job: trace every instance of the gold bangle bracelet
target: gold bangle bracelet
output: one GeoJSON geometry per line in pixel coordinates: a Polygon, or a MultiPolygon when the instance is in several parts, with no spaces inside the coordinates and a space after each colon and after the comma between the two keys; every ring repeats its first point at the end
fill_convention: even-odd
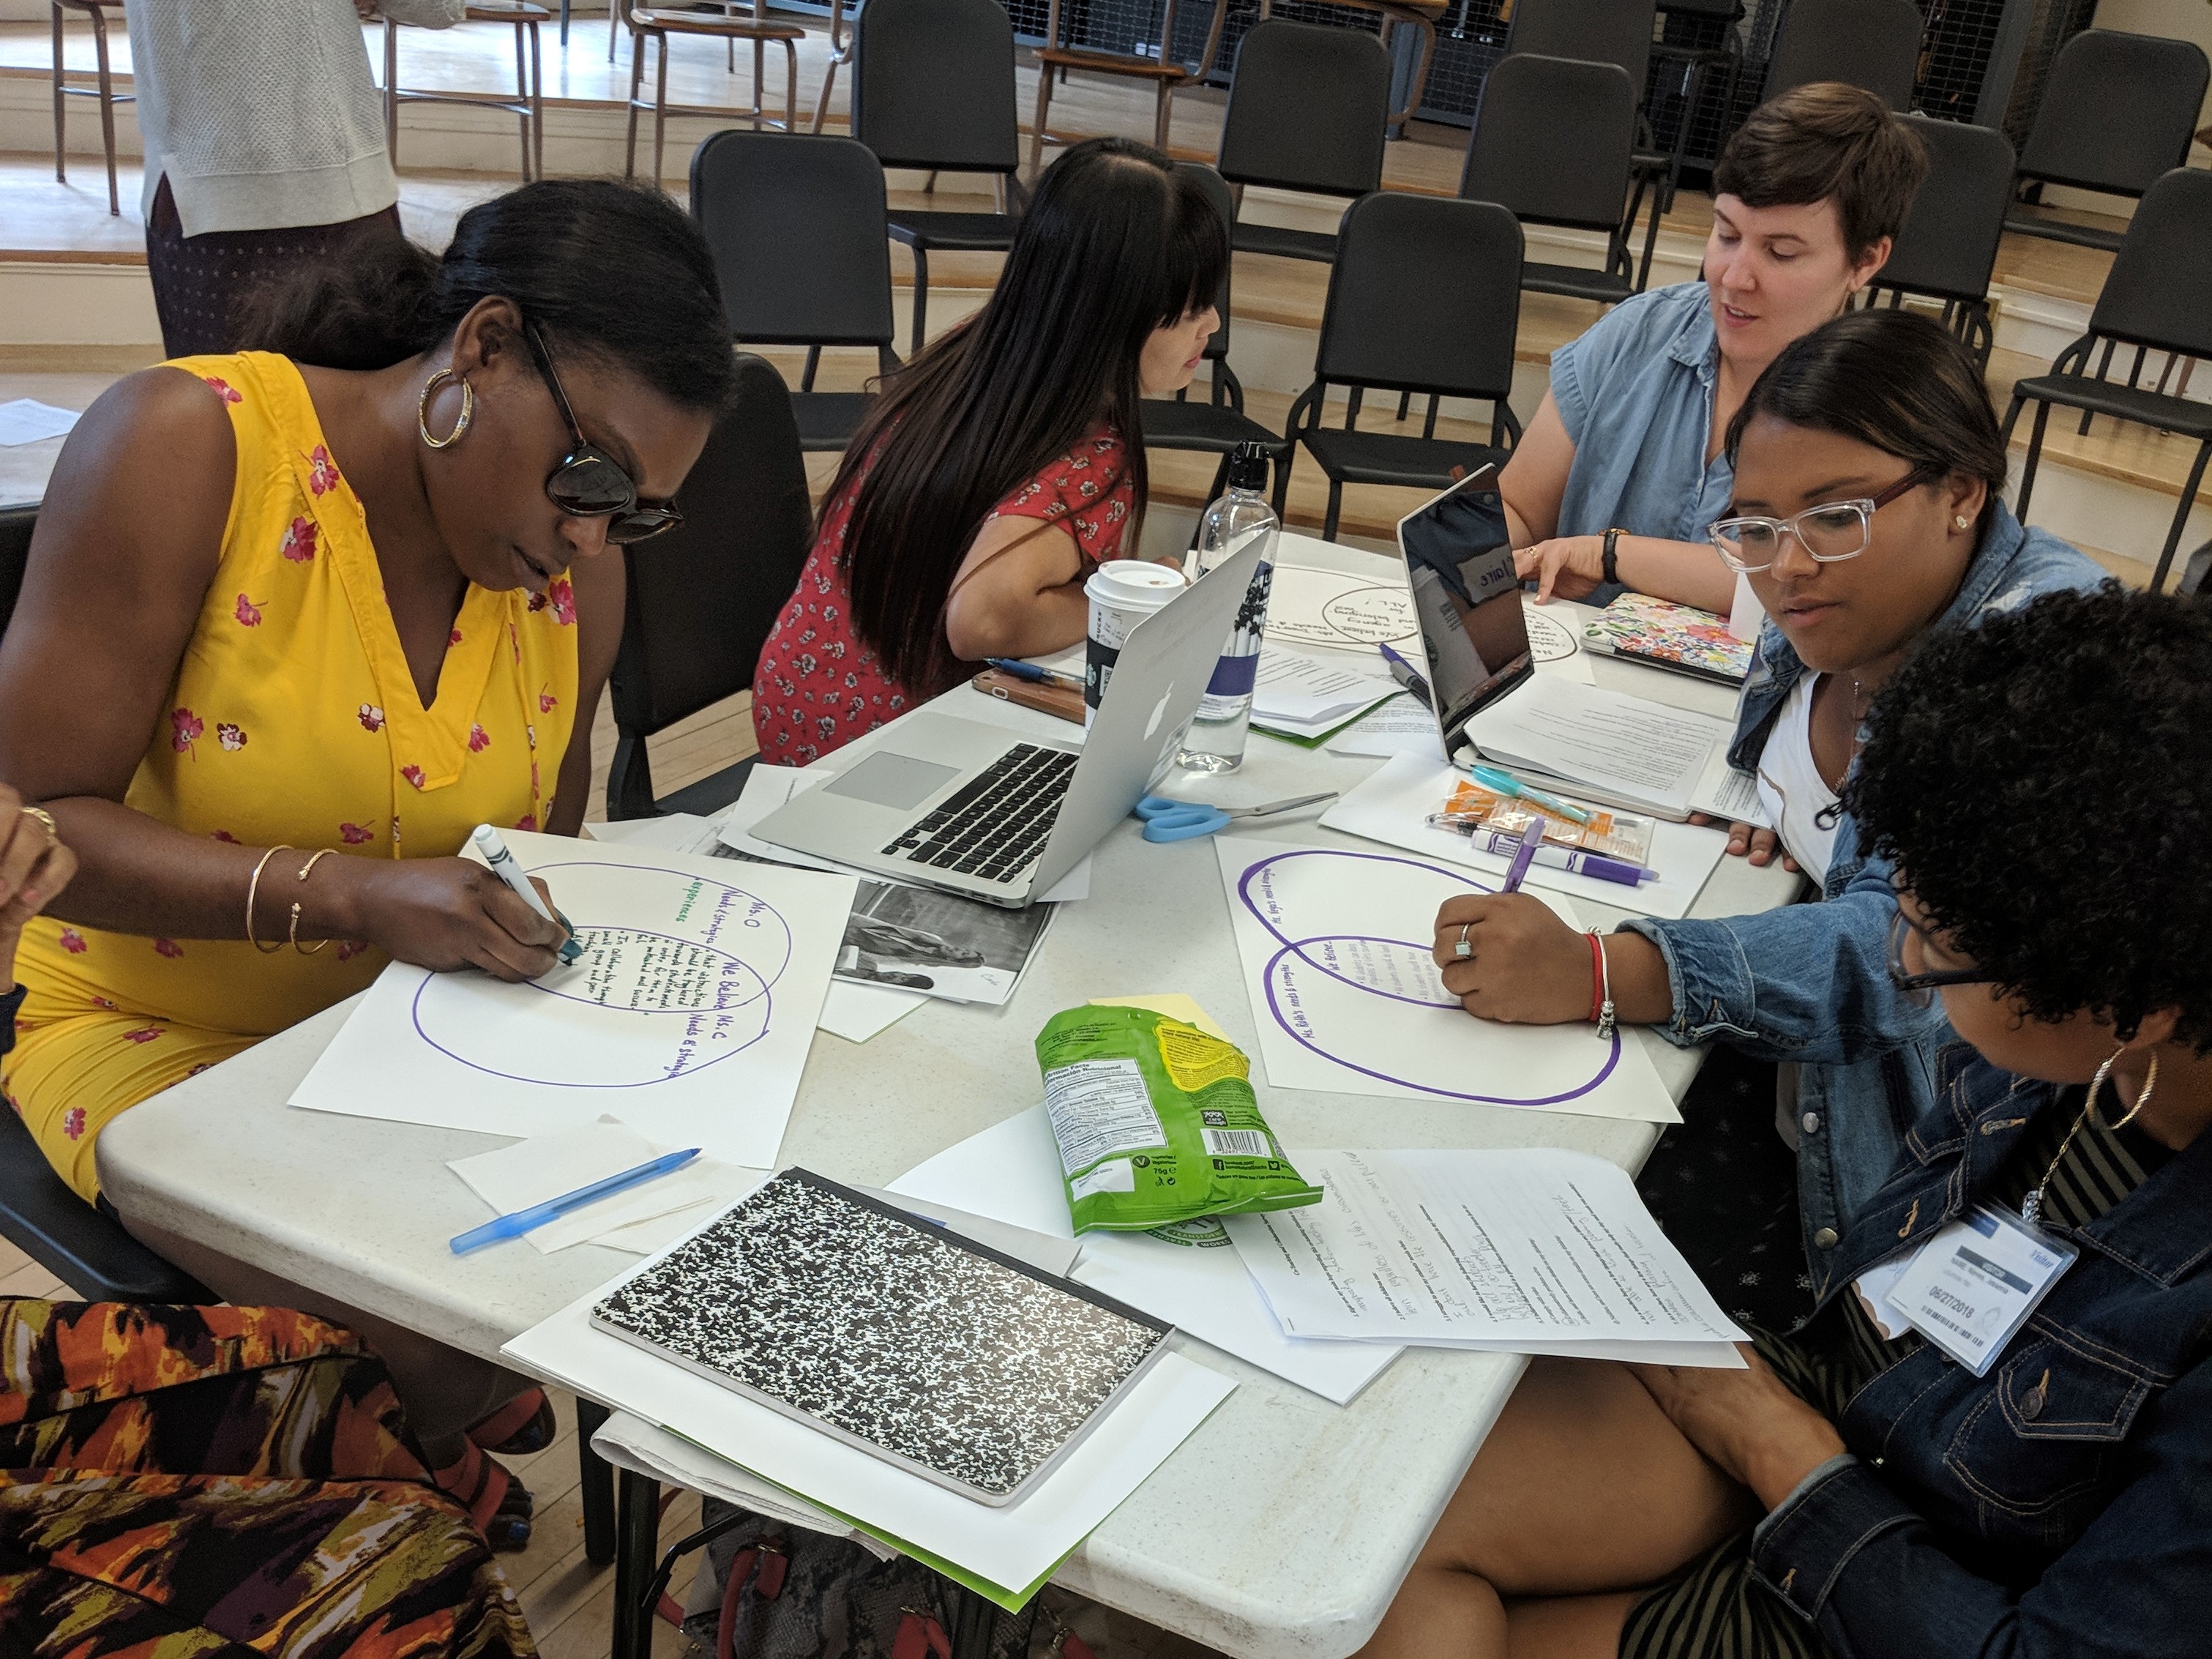
{"type": "MultiPolygon", "coordinates": [[[[295,901],[290,906],[289,941],[295,951],[302,956],[313,956],[326,947],[331,941],[327,937],[311,948],[301,946],[297,935],[302,912],[302,904],[295,901]]],[[[304,883],[317,863],[325,858],[334,855],[336,849],[324,848],[314,853],[296,872],[295,880],[304,883]]]]}
{"type": "Polygon", "coordinates": [[[288,844],[280,844],[265,851],[255,866],[250,879],[246,910],[246,935],[250,945],[260,954],[273,954],[280,952],[283,947],[281,944],[263,945],[254,934],[253,920],[258,895],[258,883],[268,862],[280,851],[297,850],[288,844]]]}

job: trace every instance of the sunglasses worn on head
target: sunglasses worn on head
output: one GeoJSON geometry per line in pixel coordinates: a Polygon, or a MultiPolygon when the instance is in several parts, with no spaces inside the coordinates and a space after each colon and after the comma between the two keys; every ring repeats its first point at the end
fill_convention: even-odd
{"type": "Polygon", "coordinates": [[[585,441],[551,362],[550,351],[536,323],[525,319],[524,332],[534,362],[570,432],[574,447],[547,478],[544,488],[549,498],[564,514],[576,517],[608,519],[607,540],[618,544],[635,544],[684,523],[683,515],[672,502],[641,500],[632,478],[611,456],[585,441]]]}

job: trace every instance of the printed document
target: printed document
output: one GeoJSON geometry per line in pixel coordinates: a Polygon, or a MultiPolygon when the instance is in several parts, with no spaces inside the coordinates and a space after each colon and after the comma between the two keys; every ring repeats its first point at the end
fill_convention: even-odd
{"type": "Polygon", "coordinates": [[[1512,769],[1542,774],[1567,782],[1580,798],[1681,820],[1692,810],[1709,763],[1733,731],[1729,721],[1552,676],[1537,676],[1475,716],[1468,727],[1468,738],[1483,756],[1512,769]]]}
{"type": "Polygon", "coordinates": [[[1231,1238],[1285,1333],[1296,1336],[1741,1368],[1734,1344],[1748,1339],[1727,1317],[1650,1216],[1625,1171],[1591,1155],[1553,1149],[1426,1151],[1295,1151],[1297,1167],[1327,1191],[1321,1205],[1225,1218],[1231,1238]]]}

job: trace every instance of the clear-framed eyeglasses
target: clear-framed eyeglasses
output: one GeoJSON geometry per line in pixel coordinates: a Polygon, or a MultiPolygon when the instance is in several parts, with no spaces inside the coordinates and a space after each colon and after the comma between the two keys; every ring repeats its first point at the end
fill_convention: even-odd
{"type": "Polygon", "coordinates": [[[1748,574],[1765,571],[1779,558],[1784,535],[1794,536],[1808,556],[1818,563],[1837,562],[1859,556],[1869,544],[1875,513],[1927,480],[1923,471],[1917,469],[1876,495],[1815,505],[1786,520],[1750,515],[1715,520],[1708,528],[1708,537],[1730,568],[1748,574]]]}

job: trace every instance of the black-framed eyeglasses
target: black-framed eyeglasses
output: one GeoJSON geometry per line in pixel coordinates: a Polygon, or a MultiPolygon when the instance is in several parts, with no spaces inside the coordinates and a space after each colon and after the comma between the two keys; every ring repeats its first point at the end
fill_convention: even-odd
{"type": "Polygon", "coordinates": [[[562,513],[576,517],[608,519],[607,538],[610,543],[633,545],[684,523],[682,514],[672,502],[642,500],[632,478],[616,459],[584,439],[552,363],[549,349],[535,321],[525,319],[524,332],[532,357],[569,430],[574,447],[545,480],[545,494],[562,513]]]}
{"type": "Polygon", "coordinates": [[[1936,991],[1944,987],[1990,982],[1986,973],[1979,968],[1956,969],[1912,971],[1906,965],[1905,951],[1909,938],[1917,933],[1926,938],[1900,907],[1893,914],[1887,936],[1886,958],[1887,971],[1893,987],[1917,1006],[1925,1007],[1933,1005],[1936,991]]]}
{"type": "Polygon", "coordinates": [[[1856,558],[1870,544],[1873,514],[1928,479],[1922,470],[1917,469],[1876,495],[1816,505],[1785,520],[1749,515],[1723,519],[1710,525],[1707,534],[1726,563],[1735,570],[1753,574],[1770,568],[1780,556],[1783,536],[1793,535],[1809,557],[1821,564],[1856,558]]]}

